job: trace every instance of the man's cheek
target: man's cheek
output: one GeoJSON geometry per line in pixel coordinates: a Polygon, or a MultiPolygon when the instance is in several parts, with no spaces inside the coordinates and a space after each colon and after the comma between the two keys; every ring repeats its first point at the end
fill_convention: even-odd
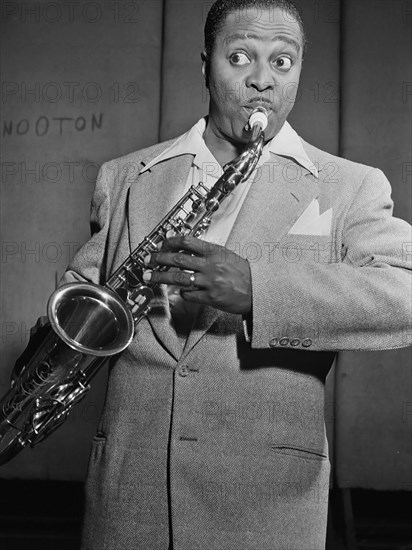
{"type": "Polygon", "coordinates": [[[213,92],[211,91],[214,95],[215,99],[222,108],[227,104],[235,102],[239,103],[240,98],[241,94],[240,87],[240,83],[235,81],[225,82],[221,81],[214,84],[213,87],[213,92]]]}

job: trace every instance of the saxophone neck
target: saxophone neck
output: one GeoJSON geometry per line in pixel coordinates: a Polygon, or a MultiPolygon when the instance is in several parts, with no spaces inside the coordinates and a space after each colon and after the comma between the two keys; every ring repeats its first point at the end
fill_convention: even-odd
{"type": "Polygon", "coordinates": [[[250,138],[243,152],[237,157],[225,165],[224,170],[231,169],[244,176],[242,179],[247,179],[255,168],[259,160],[263,150],[265,139],[265,135],[263,129],[260,127],[254,127],[250,138]]]}
{"type": "Polygon", "coordinates": [[[247,147],[247,149],[256,147],[259,149],[263,149],[264,139],[265,138],[264,131],[268,124],[268,112],[262,107],[257,107],[252,113],[249,119],[248,124],[251,134],[247,147]]]}
{"type": "Polygon", "coordinates": [[[253,127],[251,136],[247,145],[244,151],[252,157],[257,156],[257,160],[259,159],[262,153],[265,141],[265,135],[264,131],[261,126],[255,126],[253,127]]]}
{"type": "Polygon", "coordinates": [[[249,140],[242,153],[232,161],[225,166],[225,169],[229,167],[234,169],[244,175],[244,179],[248,178],[256,166],[262,153],[265,140],[265,136],[264,131],[268,123],[268,114],[266,110],[260,107],[255,109],[249,118],[248,125],[250,132],[249,140]]]}
{"type": "Polygon", "coordinates": [[[260,143],[260,142],[264,143],[264,138],[265,136],[263,127],[259,124],[256,124],[252,127],[251,131],[251,135],[249,139],[247,146],[246,144],[246,149],[260,143]]]}

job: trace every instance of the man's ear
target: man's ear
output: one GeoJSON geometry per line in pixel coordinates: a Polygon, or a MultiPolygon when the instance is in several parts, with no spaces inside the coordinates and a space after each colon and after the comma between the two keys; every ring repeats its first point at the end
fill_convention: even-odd
{"type": "Polygon", "coordinates": [[[202,73],[205,79],[205,84],[207,89],[209,86],[209,60],[207,54],[205,50],[204,49],[201,53],[202,67],[202,73]]]}

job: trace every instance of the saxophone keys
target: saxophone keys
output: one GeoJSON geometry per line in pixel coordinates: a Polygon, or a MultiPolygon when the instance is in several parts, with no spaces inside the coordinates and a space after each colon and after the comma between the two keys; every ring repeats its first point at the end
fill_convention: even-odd
{"type": "MultiPolygon", "coordinates": [[[[220,205],[220,203],[218,199],[214,197],[213,197],[206,201],[206,208],[209,212],[213,212],[217,211],[220,205]]],[[[209,219],[208,225],[210,224],[210,220],[209,219]]]]}
{"type": "Polygon", "coordinates": [[[223,191],[227,194],[232,192],[235,188],[236,187],[236,183],[230,179],[225,183],[223,191]]]}
{"type": "Polygon", "coordinates": [[[117,288],[116,287],[115,291],[121,299],[123,302],[127,303],[128,294],[128,290],[126,287],[122,286],[117,288]]]}
{"type": "Polygon", "coordinates": [[[148,245],[149,250],[153,251],[157,251],[158,249],[158,244],[154,241],[152,240],[148,237],[147,237],[144,239],[145,245],[148,245]]]}
{"type": "Polygon", "coordinates": [[[147,314],[148,307],[150,302],[154,297],[154,293],[152,289],[142,284],[139,288],[129,294],[128,301],[131,307],[131,311],[133,316],[134,317],[147,314]]]}
{"type": "Polygon", "coordinates": [[[126,282],[130,287],[135,288],[139,286],[141,284],[143,275],[143,270],[141,266],[137,264],[136,264],[129,268],[126,274],[126,282]]]}
{"type": "Polygon", "coordinates": [[[210,190],[201,180],[198,185],[194,190],[196,191],[194,192],[200,192],[203,198],[203,196],[208,194],[210,190]],[[202,194],[200,190],[202,190],[204,193],[204,195],[202,194]]]}
{"type": "Polygon", "coordinates": [[[171,226],[166,233],[166,238],[168,238],[174,236],[175,234],[180,232],[184,222],[180,217],[179,219],[175,220],[169,220],[169,225],[171,226]]]}
{"type": "Polygon", "coordinates": [[[198,200],[194,200],[191,207],[192,208],[192,212],[196,212],[197,213],[202,207],[204,203],[204,201],[200,199],[196,199],[198,200]]]}

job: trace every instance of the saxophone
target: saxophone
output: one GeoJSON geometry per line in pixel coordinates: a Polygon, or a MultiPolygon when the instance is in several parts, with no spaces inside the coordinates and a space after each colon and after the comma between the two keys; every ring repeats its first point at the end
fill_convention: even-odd
{"type": "Polygon", "coordinates": [[[47,306],[48,324],[45,328],[41,344],[12,381],[10,388],[0,401],[0,465],[5,464],[28,445],[32,447],[41,442],[65,421],[72,408],[82,399],[90,388],[90,382],[109,357],[120,353],[131,343],[136,326],[150,310],[150,303],[157,285],[143,282],[144,258],[153,251],[157,251],[166,238],[175,235],[201,236],[209,227],[213,214],[228,195],[253,172],[262,153],[264,142],[264,131],[268,123],[266,110],[259,107],[252,112],[247,125],[251,135],[245,150],[237,158],[225,165],[223,174],[210,190],[201,183],[190,188],[187,192],[102,286],[91,283],[70,283],[59,288],[51,295],[47,306]]]}

